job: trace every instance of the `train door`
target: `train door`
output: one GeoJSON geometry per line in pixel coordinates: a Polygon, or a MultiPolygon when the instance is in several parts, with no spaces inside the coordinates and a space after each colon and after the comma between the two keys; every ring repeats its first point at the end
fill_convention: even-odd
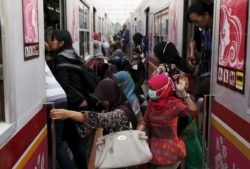
{"type": "MultiPolygon", "coordinates": [[[[48,19],[51,25],[56,29],[65,29],[67,25],[67,21],[65,15],[66,17],[66,7],[65,0],[44,0],[44,10],[48,10],[49,16],[48,16],[49,18],[48,19]]],[[[46,27],[46,22],[45,25],[46,27]]]]}
{"type": "MultiPolygon", "coordinates": [[[[66,13],[65,8],[65,4],[64,0],[45,0],[44,3],[44,25],[45,41],[49,42],[51,39],[51,34],[54,28],[55,29],[65,29],[67,24],[65,14],[66,13]]],[[[46,108],[47,118],[47,130],[48,138],[47,136],[48,142],[48,162],[49,168],[56,168],[56,151],[55,130],[55,125],[54,121],[50,119],[48,115],[50,110],[54,107],[54,104],[51,102],[45,104],[46,108]]],[[[51,57],[49,52],[45,52],[45,57],[48,65],[50,66],[50,61],[52,57],[51,57]]]]}
{"type": "Polygon", "coordinates": [[[249,133],[250,129],[250,68],[249,55],[248,55],[250,48],[249,46],[250,40],[248,33],[250,23],[248,19],[249,17],[249,0],[244,0],[232,1],[222,0],[220,1],[215,1],[214,24],[213,35],[213,60],[211,86],[212,97],[210,98],[211,106],[210,110],[209,149],[209,168],[216,169],[222,168],[243,169],[248,168],[250,157],[250,137],[249,133]]]}

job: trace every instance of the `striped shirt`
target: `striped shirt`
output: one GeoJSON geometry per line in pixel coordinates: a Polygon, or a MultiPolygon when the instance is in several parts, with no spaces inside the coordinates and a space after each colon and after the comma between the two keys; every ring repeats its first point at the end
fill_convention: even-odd
{"type": "Polygon", "coordinates": [[[46,101],[49,102],[54,102],[55,108],[66,108],[67,106],[67,97],[65,92],[58,82],[57,81],[51,71],[46,62],[45,66],[46,84],[46,101]]]}

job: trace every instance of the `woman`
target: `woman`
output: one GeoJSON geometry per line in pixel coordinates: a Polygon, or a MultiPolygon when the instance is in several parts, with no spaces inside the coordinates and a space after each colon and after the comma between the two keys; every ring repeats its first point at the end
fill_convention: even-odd
{"type": "MultiPolygon", "coordinates": [[[[59,65],[67,63],[78,65],[82,64],[81,60],[76,54],[73,49],[72,43],[72,39],[69,31],[65,30],[55,30],[52,35],[50,47],[56,54],[54,63],[55,71],[54,73],[57,80],[61,86],[64,90],[67,96],[67,108],[71,110],[82,110],[87,108],[87,104],[85,100],[78,95],[71,87],[78,89],[82,89],[81,88],[82,83],[77,71],[71,68],[65,67],[60,67],[59,65]]],[[[76,127],[76,122],[70,119],[66,119],[64,123],[64,132],[67,143],[70,148],[72,152],[77,165],[78,169],[87,169],[87,163],[84,149],[82,147],[81,139],[77,132],[76,127]]]]}
{"type": "MultiPolygon", "coordinates": [[[[46,101],[49,102],[53,102],[55,108],[67,108],[67,99],[66,94],[60,85],[56,80],[48,66],[46,62],[45,64],[46,90],[46,101]]],[[[55,129],[56,149],[56,157],[59,164],[62,169],[74,169],[74,165],[68,153],[67,148],[69,147],[66,147],[64,142],[65,138],[63,138],[63,128],[68,126],[64,126],[64,120],[56,120],[55,123],[55,129]]],[[[51,122],[52,121],[48,120],[48,129],[50,125],[51,127],[51,122]]],[[[48,130],[48,138],[51,134],[51,130],[48,130]]]]}
{"type": "MultiPolygon", "coordinates": [[[[211,62],[212,42],[213,19],[213,4],[214,3],[210,2],[197,1],[190,6],[187,13],[187,18],[190,23],[194,23],[196,27],[202,29],[202,43],[202,54],[199,65],[199,69],[197,74],[199,79],[198,79],[195,93],[198,97],[202,97],[205,95],[210,93],[210,86],[209,88],[210,82],[211,62]]],[[[197,45],[201,42],[196,42],[197,45]]],[[[193,57],[195,56],[190,56],[193,57]]]]}
{"type": "Polygon", "coordinates": [[[68,109],[79,110],[84,109],[88,106],[87,105],[86,101],[75,92],[72,88],[76,89],[81,93],[82,93],[81,88],[81,84],[82,85],[80,77],[77,70],[73,69],[70,67],[62,67],[61,65],[66,63],[66,64],[70,63],[71,64],[77,65],[79,66],[83,64],[82,60],[81,59],[76,53],[73,48],[72,43],[72,41],[70,33],[66,30],[55,30],[52,35],[51,49],[56,53],[54,66],[55,68],[55,76],[58,81],[65,91],[67,95],[68,103],[68,109]]]}
{"type": "Polygon", "coordinates": [[[94,63],[95,67],[95,69],[94,67],[97,76],[101,79],[103,79],[108,68],[108,58],[105,56],[103,44],[100,39],[99,34],[97,32],[93,32],[93,45],[94,49],[95,65],[94,63]]]}
{"type": "Polygon", "coordinates": [[[130,67],[129,72],[130,73],[133,80],[134,80],[135,86],[135,92],[138,98],[139,97],[140,99],[140,95],[144,95],[144,93],[141,86],[144,84],[146,71],[145,59],[141,57],[141,53],[139,49],[137,48],[133,48],[132,53],[132,59],[130,63],[130,67]]]}
{"type": "Polygon", "coordinates": [[[140,107],[139,99],[137,97],[134,92],[135,87],[134,82],[130,75],[127,71],[121,71],[114,74],[113,73],[113,78],[118,84],[123,91],[133,110],[133,111],[137,118],[138,122],[141,122],[142,118],[143,118],[142,113],[140,107]]]}
{"type": "Polygon", "coordinates": [[[99,112],[85,111],[81,112],[68,110],[64,109],[55,109],[51,110],[50,117],[53,119],[65,119],[69,118],[81,123],[78,124],[79,134],[83,137],[85,137],[92,133],[96,131],[97,128],[103,128],[104,134],[113,131],[117,131],[129,129],[129,122],[133,123],[132,124],[134,129],[136,128],[138,123],[131,107],[119,86],[114,80],[110,79],[103,79],[97,86],[93,94],[94,96],[98,98],[100,104],[102,104],[104,108],[103,111],[99,112]]]}
{"type": "Polygon", "coordinates": [[[142,35],[142,34],[138,32],[134,34],[133,37],[133,41],[136,49],[137,48],[139,49],[142,56],[142,58],[143,58],[147,57],[148,49],[148,39],[147,37],[142,35]]]}
{"type": "MultiPolygon", "coordinates": [[[[153,75],[158,74],[160,74],[164,72],[175,81],[176,80],[178,80],[179,74],[186,74],[190,73],[194,71],[192,65],[187,64],[186,59],[181,58],[176,48],[172,42],[168,41],[162,41],[164,42],[160,42],[154,46],[154,52],[156,59],[160,64],[157,69],[153,74],[153,75]]],[[[187,127],[188,123],[188,118],[186,117],[180,117],[178,121],[178,135],[187,127]]],[[[177,90],[175,93],[177,97],[182,97],[180,93],[177,90]]],[[[187,83],[186,90],[188,89],[188,85],[187,83]]]]}
{"type": "Polygon", "coordinates": [[[150,88],[148,92],[149,100],[147,109],[142,123],[138,129],[143,131],[144,130],[149,129],[149,133],[151,134],[150,142],[150,146],[153,157],[150,162],[155,169],[176,169],[182,159],[184,159],[186,154],[185,150],[185,146],[183,140],[178,136],[177,131],[177,124],[179,116],[183,116],[192,115],[193,117],[198,115],[198,111],[196,105],[190,97],[190,95],[186,92],[185,88],[187,81],[185,77],[180,75],[178,81],[174,84],[171,78],[164,74],[153,76],[148,82],[150,88]],[[174,88],[180,92],[182,96],[182,99],[174,97],[174,88]]]}
{"type": "Polygon", "coordinates": [[[100,39],[99,34],[96,32],[94,32],[93,35],[93,39],[94,53],[94,57],[102,57],[104,56],[103,49],[103,44],[100,39]]]}
{"type": "Polygon", "coordinates": [[[180,57],[179,53],[173,43],[169,41],[164,41],[160,42],[155,45],[153,50],[155,55],[156,60],[160,63],[160,65],[157,70],[157,72],[153,72],[157,74],[164,72],[167,72],[173,79],[175,74],[179,74],[180,72],[185,73],[193,73],[194,69],[194,67],[193,65],[188,63],[186,59],[182,57],[180,57]]]}

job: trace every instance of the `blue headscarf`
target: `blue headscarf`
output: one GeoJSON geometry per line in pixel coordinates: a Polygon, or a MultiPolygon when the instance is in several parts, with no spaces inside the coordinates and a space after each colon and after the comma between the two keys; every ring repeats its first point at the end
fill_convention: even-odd
{"type": "Polygon", "coordinates": [[[130,75],[127,71],[120,71],[118,72],[114,74],[113,73],[113,78],[115,78],[118,82],[119,85],[123,91],[123,92],[126,96],[126,97],[132,107],[133,102],[137,99],[138,99],[134,92],[134,82],[130,75]]]}

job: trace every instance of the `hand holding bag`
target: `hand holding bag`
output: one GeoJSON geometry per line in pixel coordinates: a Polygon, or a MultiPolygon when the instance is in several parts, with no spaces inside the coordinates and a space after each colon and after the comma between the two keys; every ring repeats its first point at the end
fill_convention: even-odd
{"type": "Polygon", "coordinates": [[[95,168],[100,169],[104,169],[119,168],[124,167],[133,166],[146,163],[152,159],[152,155],[147,142],[147,137],[144,131],[134,130],[130,129],[132,130],[128,130],[116,132],[112,132],[109,134],[98,138],[96,145],[97,145],[95,163],[95,168]]]}

